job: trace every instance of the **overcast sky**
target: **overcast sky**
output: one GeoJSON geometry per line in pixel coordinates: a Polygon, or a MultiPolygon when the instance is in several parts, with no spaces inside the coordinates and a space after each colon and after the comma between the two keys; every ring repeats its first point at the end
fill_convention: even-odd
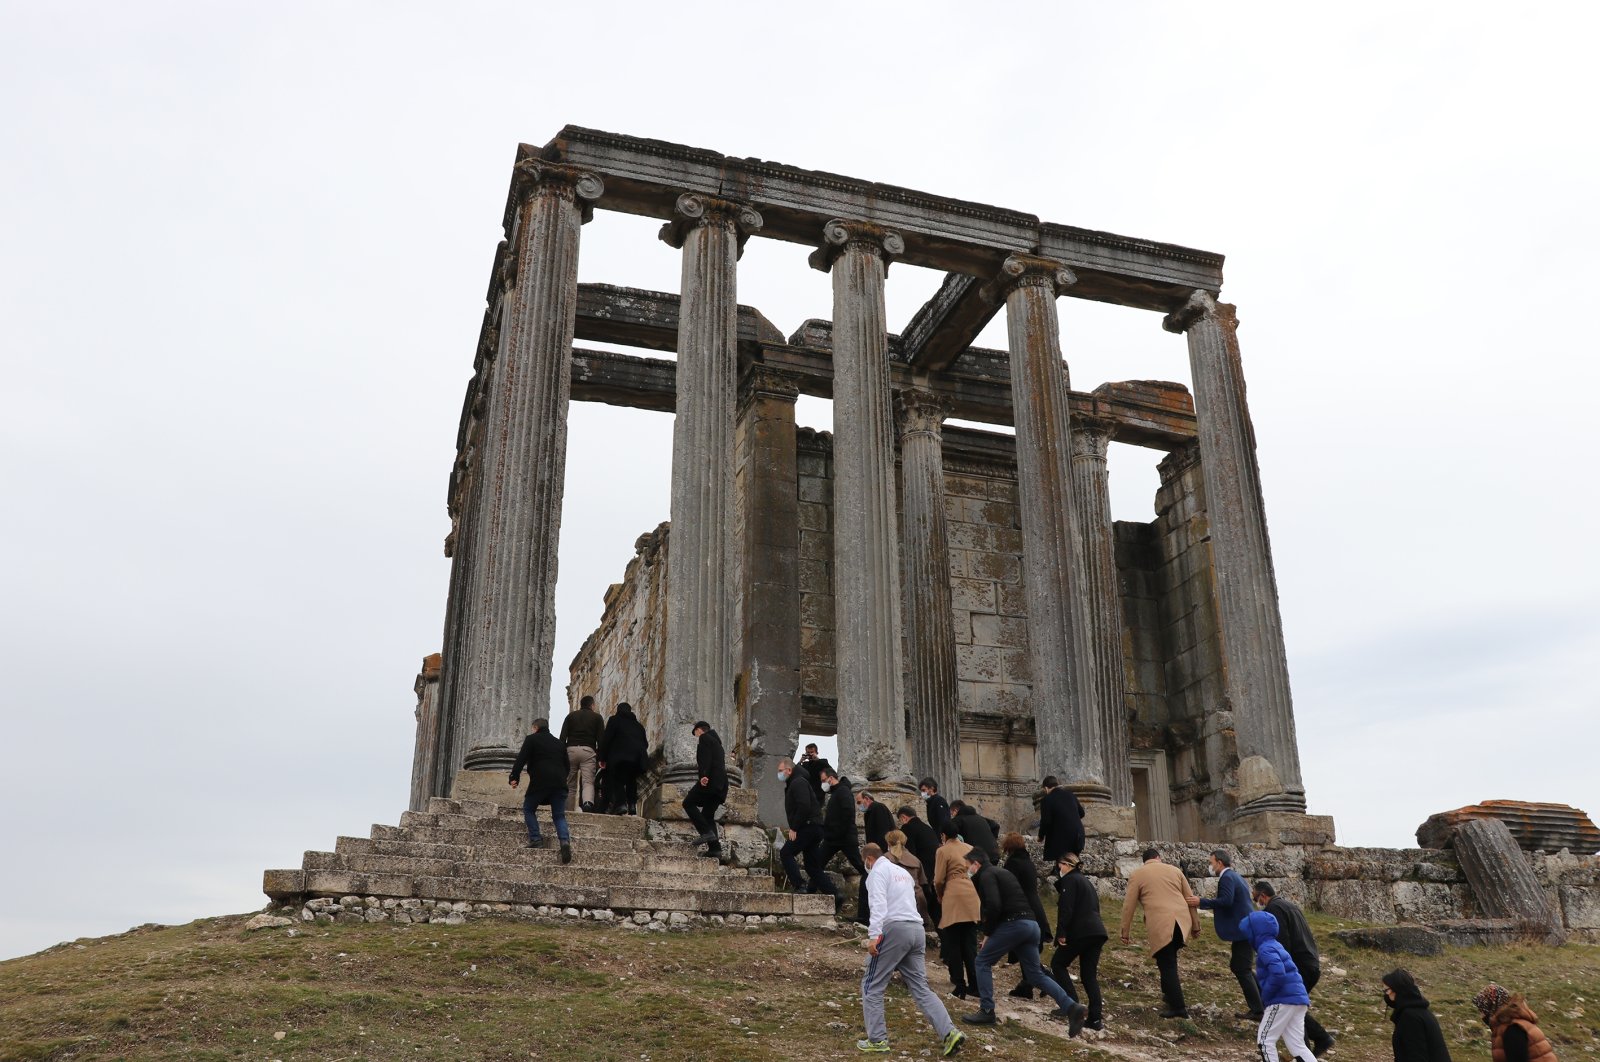
{"type": "MultiPolygon", "coordinates": [[[[1227,254],[1225,299],[1238,305],[1312,811],[1335,815],[1343,843],[1404,846],[1429,813],[1495,797],[1569,802],[1600,814],[1595,770],[1599,502],[1594,484],[1595,304],[1600,285],[1593,5],[1237,4],[881,5],[69,4],[0,3],[0,337],[6,406],[0,421],[0,645],[7,655],[0,779],[7,870],[0,878],[0,957],[77,937],[260,907],[260,873],[400,815],[408,796],[416,667],[439,646],[447,578],[445,489],[514,149],[574,123],[848,174],[1227,254]]],[[[574,406],[559,589],[558,676],[592,626],[638,535],[668,517],[668,415],[574,406]]],[[[1187,381],[1186,347],[1150,313],[1061,300],[1062,336],[1076,387],[1140,377],[1187,381]]],[[[786,331],[829,312],[828,277],[806,268],[806,247],[754,240],[741,264],[740,295],[786,331]]],[[[581,279],[677,290],[679,259],[645,220],[602,212],[583,232],[581,279]]],[[[1119,447],[1111,458],[1117,518],[1150,519],[1156,454],[1119,447]]],[[[940,278],[901,264],[888,275],[890,327],[899,330],[940,278]]],[[[801,419],[826,427],[827,403],[806,402],[801,419]]],[[[1001,320],[981,340],[1004,346],[1001,320]]]]}

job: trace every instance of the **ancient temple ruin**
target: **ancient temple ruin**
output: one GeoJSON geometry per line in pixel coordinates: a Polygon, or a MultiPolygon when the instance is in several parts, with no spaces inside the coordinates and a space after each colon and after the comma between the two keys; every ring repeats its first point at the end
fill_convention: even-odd
{"type": "MultiPolygon", "coordinates": [[[[694,768],[690,722],[705,717],[728,739],[732,777],[773,786],[772,759],[792,753],[797,733],[837,734],[843,771],[880,789],[906,791],[925,773],[1019,824],[1040,776],[1056,774],[1085,801],[1098,833],[1168,839],[1330,843],[1332,820],[1306,815],[1277,594],[1232,305],[1220,302],[1221,255],[1048,222],[1017,211],[667,143],[568,127],[543,147],[519,147],[449,484],[451,576],[442,655],[420,674],[412,804],[497,791],[531,718],[548,714],[568,403],[591,400],[675,413],[670,525],[644,536],[623,580],[608,592],[605,618],[571,665],[572,692],[634,703],[660,753],[653,777],[665,804],[694,768]],[[1054,304],[1062,296],[1117,304],[1186,339],[1194,389],[1136,378],[1073,391],[1054,304]],[[683,252],[678,294],[577,283],[580,229],[595,208],[662,218],[661,238],[683,252]],[[739,254],[751,237],[814,245],[811,266],[831,274],[833,313],[786,336],[736,296],[739,254]],[[1158,451],[1162,478],[1154,522],[1112,522],[1107,492],[1106,449],[1113,440],[1158,451]],[[944,283],[896,336],[884,316],[885,277],[895,261],[944,270],[944,283]],[[833,400],[832,435],[797,427],[794,402],[803,393],[833,400]],[[977,333],[1003,310],[1008,350],[975,348],[977,333]],[[578,340],[676,352],[676,361],[574,347],[578,340]],[[1014,435],[945,424],[948,419],[1014,427],[1014,435]]],[[[762,788],[761,809],[772,820],[778,794],[762,788]]]]}

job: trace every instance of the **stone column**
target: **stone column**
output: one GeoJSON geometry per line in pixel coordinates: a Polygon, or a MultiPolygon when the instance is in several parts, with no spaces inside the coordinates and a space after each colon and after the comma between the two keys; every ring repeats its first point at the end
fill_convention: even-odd
{"type": "Polygon", "coordinates": [[[425,657],[414,684],[414,691],[417,697],[415,712],[416,728],[410,810],[425,811],[430,797],[434,796],[439,766],[437,758],[441,725],[439,701],[441,654],[434,653],[425,657]]]}
{"type": "Polygon", "coordinates": [[[824,227],[822,247],[809,259],[814,267],[831,273],[833,290],[835,599],[838,687],[838,730],[841,766],[855,779],[909,785],[902,692],[899,567],[894,474],[894,446],[886,330],[884,285],[888,260],[905,249],[901,236],[877,226],[835,219],[824,227]]]}
{"type": "Polygon", "coordinates": [[[1101,735],[1087,627],[1084,588],[1076,542],[1067,379],[1061,356],[1056,297],[1077,278],[1059,262],[1023,255],[1008,257],[995,287],[1005,292],[1024,557],[1024,578],[1033,674],[1032,697],[1042,774],[1056,776],[1085,803],[1107,803],[1101,735]]]}
{"type": "MultiPolygon", "coordinates": [[[[672,469],[670,559],[667,578],[665,778],[683,783],[697,775],[692,724],[701,718],[713,724],[732,760],[740,738],[734,734],[735,626],[737,618],[733,568],[735,418],[737,399],[737,321],[736,264],[748,234],[761,226],[760,214],[747,206],[687,193],[677,199],[676,218],[661,228],[661,239],[683,251],[672,469]]],[[[738,772],[730,762],[730,783],[739,784],[738,772]]]]}
{"type": "Polygon", "coordinates": [[[527,159],[516,165],[507,280],[497,349],[484,396],[483,427],[475,459],[474,513],[463,523],[472,530],[471,542],[459,543],[456,564],[463,567],[460,657],[445,664],[453,669],[455,750],[465,771],[507,771],[533,718],[549,716],[559,529],[564,482],[571,353],[574,336],[580,227],[604,189],[599,177],[562,166],[527,159]]]}
{"type": "Polygon", "coordinates": [[[760,820],[774,824],[784,823],[784,790],[775,773],[777,760],[793,754],[800,731],[801,701],[801,627],[799,572],[800,526],[795,408],[799,388],[792,379],[759,363],[751,366],[743,382],[740,411],[745,521],[743,635],[741,641],[741,668],[747,721],[748,763],[746,785],[758,789],[760,820]]]}
{"type": "Polygon", "coordinates": [[[1240,813],[1278,811],[1303,812],[1305,808],[1281,619],[1258,468],[1237,338],[1235,307],[1217,302],[1204,290],[1194,292],[1184,307],[1164,320],[1165,329],[1187,335],[1210,539],[1217,586],[1226,688],[1240,757],[1240,813]]]}
{"type": "Polygon", "coordinates": [[[908,726],[912,774],[919,779],[930,775],[941,781],[941,792],[953,800],[961,795],[959,704],[946,524],[946,502],[942,447],[942,423],[949,412],[948,404],[934,393],[908,389],[899,395],[903,527],[902,532],[905,615],[908,726]]]}
{"type": "Polygon", "coordinates": [[[1071,425],[1073,491],[1081,566],[1084,576],[1082,592],[1086,597],[1087,632],[1094,674],[1094,706],[1100,719],[1105,781],[1113,804],[1130,807],[1134,800],[1129,756],[1129,726],[1124,694],[1123,612],[1116,561],[1110,502],[1107,457],[1110,434],[1107,424],[1082,420],[1071,425]]]}

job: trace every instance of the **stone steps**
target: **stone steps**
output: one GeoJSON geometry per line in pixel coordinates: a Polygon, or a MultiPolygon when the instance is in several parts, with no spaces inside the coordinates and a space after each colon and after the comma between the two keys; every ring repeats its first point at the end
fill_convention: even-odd
{"type": "Polygon", "coordinates": [[[636,912],[795,917],[821,922],[833,917],[832,898],[778,891],[766,869],[729,867],[695,854],[697,850],[682,841],[652,840],[646,835],[651,826],[642,818],[578,813],[568,815],[574,861],[561,865],[547,808],[539,817],[547,848],[528,849],[521,808],[481,801],[434,798],[425,812],[405,812],[398,826],[374,825],[369,838],[339,837],[333,852],[307,852],[299,870],[267,870],[263,889],[277,902],[299,902],[318,897],[372,897],[384,901],[410,900],[636,912]]]}

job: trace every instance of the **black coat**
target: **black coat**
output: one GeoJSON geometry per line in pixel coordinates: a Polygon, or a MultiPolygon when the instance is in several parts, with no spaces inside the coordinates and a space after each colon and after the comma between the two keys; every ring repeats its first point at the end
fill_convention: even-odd
{"type": "Polygon", "coordinates": [[[835,773],[833,767],[826,758],[820,757],[814,760],[803,762],[797,766],[806,772],[814,795],[820,806],[825,800],[825,795],[822,789],[822,774],[827,773],[835,773]]]}
{"type": "Polygon", "coordinates": [[[1076,869],[1057,878],[1055,886],[1058,894],[1058,904],[1056,934],[1072,943],[1097,939],[1108,940],[1108,934],[1101,916],[1100,899],[1094,885],[1082,871],[1076,869]]]}
{"type": "Polygon", "coordinates": [[[713,729],[707,729],[699,736],[696,756],[698,776],[708,779],[707,788],[711,794],[720,794],[725,798],[728,788],[725,754],[721,740],[713,729]]]}
{"type": "Polygon", "coordinates": [[[1034,915],[1025,893],[1015,877],[1003,867],[987,865],[981,867],[972,880],[980,899],[984,934],[992,934],[1001,923],[1018,918],[1034,919],[1034,915]]]}
{"type": "Polygon", "coordinates": [[[1390,1018],[1395,1027],[1392,1036],[1392,1048],[1395,1062],[1452,1062],[1437,1020],[1429,1008],[1428,1001],[1417,992],[1397,995],[1390,1018]]]}
{"type": "Polygon", "coordinates": [[[1040,832],[1046,861],[1055,863],[1064,852],[1082,853],[1086,839],[1083,824],[1084,810],[1073,792],[1059,785],[1044,795],[1041,802],[1040,832]]]}
{"type": "Polygon", "coordinates": [[[1030,902],[1034,919],[1040,926],[1042,941],[1048,941],[1052,935],[1050,922],[1039,891],[1038,873],[1025,849],[1010,853],[1003,865],[1016,879],[1030,902]]]}
{"type": "Polygon", "coordinates": [[[1320,971],[1320,956],[1308,923],[1299,907],[1281,896],[1274,896],[1264,909],[1275,917],[1279,925],[1278,941],[1289,954],[1297,969],[1304,975],[1313,970],[1320,971]]]}
{"type": "Polygon", "coordinates": [[[907,837],[906,847],[922,864],[931,883],[936,862],[939,840],[930,826],[919,819],[913,818],[899,828],[907,837]]]}
{"type": "Polygon", "coordinates": [[[886,852],[888,847],[886,836],[896,828],[895,818],[885,803],[874,800],[863,813],[863,827],[867,843],[876,844],[886,852]]]}
{"type": "Polygon", "coordinates": [[[957,816],[952,820],[956,825],[963,840],[985,853],[991,863],[998,863],[1000,858],[997,840],[989,821],[969,808],[964,814],[957,816]]]}
{"type": "Polygon", "coordinates": [[[858,842],[856,826],[856,806],[852,787],[848,778],[841,777],[827,794],[826,803],[823,815],[823,835],[826,842],[847,848],[854,848],[858,842]]]}
{"type": "Polygon", "coordinates": [[[619,710],[607,723],[597,750],[597,758],[608,766],[643,768],[648,758],[648,738],[643,726],[631,711],[624,712],[619,710]]]}
{"type": "Polygon", "coordinates": [[[808,826],[820,824],[822,818],[820,809],[811,788],[808,773],[797,767],[791,774],[786,784],[785,795],[785,811],[789,830],[797,831],[808,826]]]}
{"type": "Polygon", "coordinates": [[[539,793],[566,788],[568,769],[566,745],[546,728],[526,736],[510,773],[510,781],[518,782],[525,767],[529,776],[526,792],[539,793]]]}
{"type": "Polygon", "coordinates": [[[580,708],[567,715],[562,724],[560,739],[569,747],[583,746],[596,748],[602,736],[605,724],[598,711],[580,708]]]}
{"type": "Polygon", "coordinates": [[[942,836],[942,828],[951,819],[948,803],[942,795],[935,793],[926,800],[926,810],[930,827],[938,836],[942,836]]]}

